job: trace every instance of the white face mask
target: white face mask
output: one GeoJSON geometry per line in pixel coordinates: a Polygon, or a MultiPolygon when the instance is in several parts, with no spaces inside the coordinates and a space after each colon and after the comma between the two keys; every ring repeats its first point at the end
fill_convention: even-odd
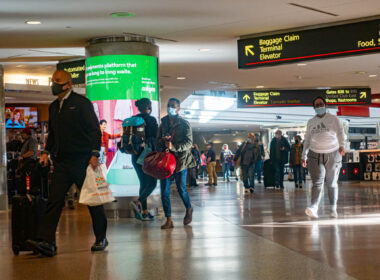
{"type": "Polygon", "coordinates": [[[167,109],[167,113],[171,116],[176,116],[177,114],[177,112],[175,108],[168,107],[167,109]]]}
{"type": "Polygon", "coordinates": [[[320,108],[315,108],[315,111],[317,115],[324,115],[326,112],[326,107],[318,107],[320,108]]]}

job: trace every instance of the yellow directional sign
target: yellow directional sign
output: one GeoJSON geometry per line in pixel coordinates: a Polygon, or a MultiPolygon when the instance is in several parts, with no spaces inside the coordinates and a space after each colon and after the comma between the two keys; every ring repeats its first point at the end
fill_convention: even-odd
{"type": "Polygon", "coordinates": [[[367,97],[367,93],[365,92],[361,92],[360,95],[360,99],[363,99],[367,97]]]}
{"type": "Polygon", "coordinates": [[[247,104],[249,102],[247,101],[251,99],[249,95],[247,94],[242,98],[244,99],[247,104]]]}
{"type": "Polygon", "coordinates": [[[254,52],[251,50],[255,47],[252,45],[248,45],[246,46],[245,47],[245,55],[248,56],[249,54],[253,56],[254,56],[254,52]]]}

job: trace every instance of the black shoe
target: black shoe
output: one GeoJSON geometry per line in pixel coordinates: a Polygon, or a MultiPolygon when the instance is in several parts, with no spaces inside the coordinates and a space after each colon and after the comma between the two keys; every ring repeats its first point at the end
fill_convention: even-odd
{"type": "Polygon", "coordinates": [[[44,241],[26,240],[27,244],[32,250],[41,254],[48,257],[52,257],[56,255],[57,253],[57,247],[54,245],[44,241]]]}
{"type": "Polygon", "coordinates": [[[69,209],[74,210],[75,209],[74,202],[75,201],[70,200],[69,199],[68,204],[69,209]]]}
{"type": "Polygon", "coordinates": [[[217,183],[214,183],[213,186],[217,186],[217,183]]]}
{"type": "Polygon", "coordinates": [[[198,187],[200,185],[198,184],[193,184],[192,187],[198,187]]]}
{"type": "Polygon", "coordinates": [[[108,245],[108,241],[107,238],[105,238],[101,241],[98,241],[93,244],[91,248],[91,251],[104,251],[108,245]]]}
{"type": "Polygon", "coordinates": [[[260,184],[263,182],[260,180],[257,182],[260,184]]]}
{"type": "Polygon", "coordinates": [[[211,183],[206,183],[205,186],[213,186],[213,184],[211,183]]]}
{"type": "Polygon", "coordinates": [[[250,193],[254,193],[254,188],[252,186],[250,189],[250,193]]]}

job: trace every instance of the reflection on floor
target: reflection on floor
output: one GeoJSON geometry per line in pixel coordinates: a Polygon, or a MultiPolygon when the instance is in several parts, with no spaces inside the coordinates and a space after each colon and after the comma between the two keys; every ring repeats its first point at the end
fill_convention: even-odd
{"type": "Polygon", "coordinates": [[[174,279],[325,279],[380,279],[380,245],[378,241],[380,234],[380,187],[362,187],[358,184],[340,184],[339,219],[331,220],[328,215],[328,199],[326,194],[320,213],[321,218],[317,221],[305,218],[304,209],[310,197],[308,188],[301,190],[295,190],[292,184],[288,183],[284,192],[273,190],[265,190],[258,184],[255,194],[244,195],[241,183],[231,183],[220,183],[217,187],[207,188],[202,184],[197,188],[190,190],[194,210],[194,220],[191,226],[185,227],[182,224],[184,209],[176,191],[173,190],[173,214],[176,226],[173,230],[161,231],[162,216],[155,222],[140,222],[130,219],[109,220],[108,236],[110,243],[108,251],[93,254],[88,251],[93,239],[89,216],[84,206],[72,211],[65,209],[61,220],[57,237],[59,253],[56,257],[50,259],[24,254],[17,257],[13,256],[10,248],[9,213],[0,213],[0,279],[174,279]]]}

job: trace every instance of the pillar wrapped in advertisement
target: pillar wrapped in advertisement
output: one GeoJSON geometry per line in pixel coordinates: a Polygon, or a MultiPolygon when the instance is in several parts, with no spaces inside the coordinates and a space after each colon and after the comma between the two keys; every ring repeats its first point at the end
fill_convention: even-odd
{"type": "Polygon", "coordinates": [[[123,120],[139,113],[135,105],[136,101],[142,98],[149,98],[152,102],[152,116],[159,118],[159,106],[158,101],[159,97],[158,82],[158,59],[154,56],[130,54],[108,55],[94,56],[86,58],[86,83],[87,97],[93,102],[94,108],[98,118],[102,132],[102,145],[101,158],[106,164],[108,168],[107,181],[113,185],[139,185],[137,175],[132,165],[131,156],[120,152],[117,147],[117,144],[120,140],[123,120]]]}

